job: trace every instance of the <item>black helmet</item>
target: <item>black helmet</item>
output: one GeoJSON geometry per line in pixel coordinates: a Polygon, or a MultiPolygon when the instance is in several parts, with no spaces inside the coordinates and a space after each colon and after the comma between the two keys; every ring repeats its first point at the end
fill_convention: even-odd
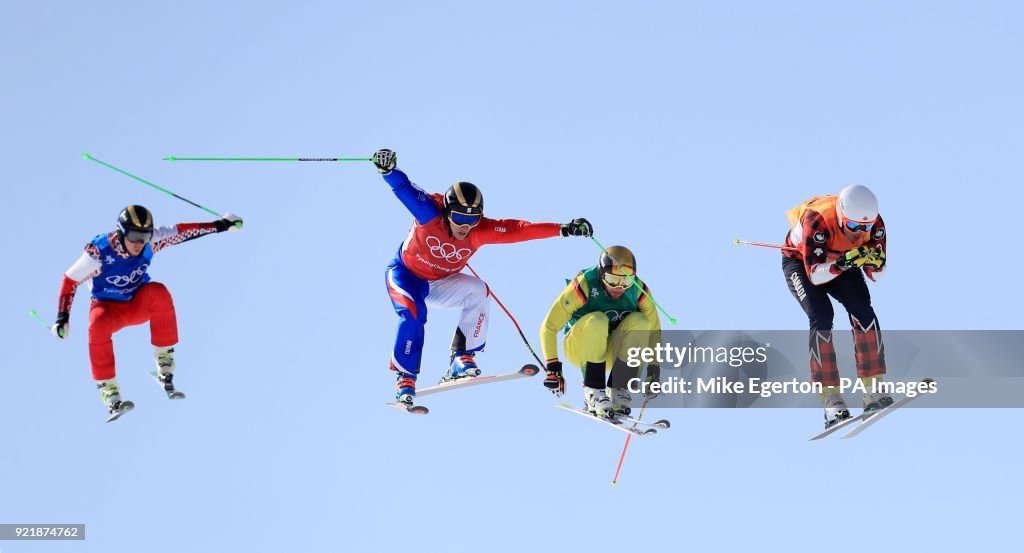
{"type": "MultiPolygon", "coordinates": [[[[484,206],[482,193],[476,185],[468,182],[457,182],[450,187],[445,194],[443,204],[444,210],[444,214],[447,219],[452,220],[452,214],[456,213],[473,217],[478,221],[482,216],[484,206]]],[[[476,224],[474,223],[461,223],[458,221],[453,221],[457,224],[476,224]]]]}
{"type": "Polygon", "coordinates": [[[633,278],[636,274],[636,264],[634,255],[627,247],[615,245],[608,248],[600,255],[598,267],[601,279],[611,287],[628,288],[633,284],[633,278]]]}
{"type": "Polygon", "coordinates": [[[154,228],[152,213],[146,208],[139,205],[129,205],[121,211],[118,217],[117,227],[117,231],[122,240],[126,240],[134,242],[148,242],[152,237],[154,228]]]}

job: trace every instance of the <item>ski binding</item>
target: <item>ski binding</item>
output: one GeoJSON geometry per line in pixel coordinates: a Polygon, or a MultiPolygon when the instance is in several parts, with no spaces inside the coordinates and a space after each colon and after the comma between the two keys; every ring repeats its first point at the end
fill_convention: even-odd
{"type": "Polygon", "coordinates": [[[494,375],[488,375],[473,377],[466,377],[448,381],[432,386],[417,390],[417,396],[419,397],[450,390],[503,381],[534,376],[541,371],[534,365],[529,364],[523,366],[519,371],[494,375]]]}
{"type": "Polygon", "coordinates": [[[153,378],[162,386],[167,395],[168,399],[174,400],[183,399],[186,397],[184,393],[176,390],[172,387],[169,391],[164,384],[160,379],[156,371],[151,371],[150,373],[153,378]]]}
{"type": "Polygon", "coordinates": [[[653,435],[658,432],[653,428],[649,428],[642,430],[638,428],[629,427],[624,425],[617,419],[612,419],[596,416],[582,409],[575,407],[568,403],[560,403],[555,406],[577,414],[606,424],[624,432],[634,435],[641,436],[653,435]]]}

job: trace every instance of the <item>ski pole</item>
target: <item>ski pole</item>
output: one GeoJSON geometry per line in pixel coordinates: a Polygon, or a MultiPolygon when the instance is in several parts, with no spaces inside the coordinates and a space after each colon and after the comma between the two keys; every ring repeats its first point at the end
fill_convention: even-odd
{"type": "Polygon", "coordinates": [[[35,310],[30,310],[29,315],[39,322],[43,327],[45,329],[49,331],[50,329],[49,325],[47,325],[37,313],[35,310]]]}
{"type": "Polygon", "coordinates": [[[288,161],[311,162],[332,162],[355,161],[372,161],[372,158],[351,158],[329,157],[324,158],[308,157],[289,158],[285,157],[196,157],[188,158],[171,156],[163,158],[163,160],[172,162],[181,161],[266,161],[275,162],[288,161]]]}
{"type": "Polygon", "coordinates": [[[778,249],[782,250],[795,251],[799,251],[800,249],[796,247],[763,243],[746,241],[734,239],[733,243],[736,245],[747,245],[778,249]]]}
{"type": "MultiPolygon", "coordinates": [[[[540,370],[544,370],[546,366],[544,362],[540,360],[539,356],[537,355],[522,331],[520,326],[513,315],[508,311],[502,303],[492,291],[490,285],[487,285],[488,293],[496,302],[510,319],[513,323],[526,346],[530,352],[538,362],[540,370]]],[[[467,264],[466,266],[475,277],[480,278],[473,268],[467,264]]]]}
{"type": "MultiPolygon", "coordinates": [[[[613,480],[611,484],[613,487],[617,485],[617,480],[620,473],[621,467],[629,445],[632,433],[626,435],[627,437],[618,464],[613,480]]],[[[644,402],[638,415],[637,421],[641,420],[649,400],[649,398],[645,398],[644,402]]],[[[637,423],[634,423],[633,428],[638,427],[637,423]]]]}
{"type": "MultiPolygon", "coordinates": [[[[201,209],[215,216],[220,217],[220,214],[210,209],[185,198],[157,185],[93,157],[87,153],[82,153],[83,157],[96,162],[111,169],[127,176],[183,201],[201,209]]],[[[238,226],[239,222],[234,224],[238,226]]]]}
{"type": "MultiPolygon", "coordinates": [[[[640,286],[635,278],[627,273],[626,275],[634,285],[638,287],[638,290],[650,300],[656,307],[659,310],[667,317],[672,325],[675,325],[677,321],[646,291],[640,286]]],[[[590,238],[603,252],[611,257],[613,262],[617,265],[619,264],[604,247],[598,240],[591,235],[590,238]]]]}

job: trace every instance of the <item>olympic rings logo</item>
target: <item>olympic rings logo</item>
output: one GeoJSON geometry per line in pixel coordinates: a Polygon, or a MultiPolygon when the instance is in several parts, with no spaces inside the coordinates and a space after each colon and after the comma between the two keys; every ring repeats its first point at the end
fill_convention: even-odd
{"type": "Polygon", "coordinates": [[[443,243],[437,238],[429,235],[426,239],[426,243],[432,256],[436,258],[443,259],[449,263],[460,262],[471,254],[471,250],[467,248],[456,249],[454,245],[450,243],[443,243]]]}
{"type": "Polygon", "coordinates": [[[128,286],[137,282],[142,279],[148,269],[148,264],[144,264],[128,275],[113,275],[105,278],[106,282],[114,286],[121,287],[128,286]]]}
{"type": "Polygon", "coordinates": [[[610,322],[614,323],[623,320],[628,314],[633,313],[630,311],[607,310],[605,313],[608,318],[610,322]]]}

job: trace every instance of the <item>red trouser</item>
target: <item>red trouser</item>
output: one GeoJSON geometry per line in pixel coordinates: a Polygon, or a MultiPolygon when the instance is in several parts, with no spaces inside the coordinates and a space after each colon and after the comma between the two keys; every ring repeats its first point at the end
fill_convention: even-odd
{"type": "Polygon", "coordinates": [[[163,347],[175,345],[178,340],[176,318],[173,302],[170,294],[164,285],[156,282],[150,282],[142,285],[132,299],[126,302],[93,300],[90,311],[89,346],[92,371],[95,380],[104,380],[116,377],[112,334],[125,327],[150,322],[151,342],[154,346],[163,347]]]}

